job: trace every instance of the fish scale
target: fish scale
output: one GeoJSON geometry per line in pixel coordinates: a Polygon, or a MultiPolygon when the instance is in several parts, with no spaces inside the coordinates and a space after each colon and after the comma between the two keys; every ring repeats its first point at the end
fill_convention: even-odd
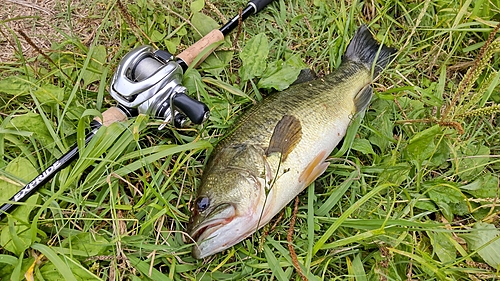
{"type": "Polygon", "coordinates": [[[328,116],[310,113],[315,110],[321,110],[321,105],[328,101],[324,100],[312,99],[311,94],[318,93],[318,89],[313,88],[316,85],[304,85],[300,84],[293,87],[297,90],[295,95],[288,92],[284,94],[279,94],[273,95],[263,101],[261,105],[257,105],[248,113],[240,118],[238,127],[229,135],[220,142],[215,151],[222,146],[240,142],[249,143],[251,142],[266,146],[271,136],[274,127],[285,114],[298,115],[298,116],[307,115],[313,120],[317,119],[324,120],[328,116]],[[270,108],[274,110],[265,116],[258,113],[261,111],[269,111],[270,108]],[[304,93],[304,87],[312,89],[304,93]],[[274,104],[279,104],[279,108],[273,108],[274,104]]]}
{"type": "MultiPolygon", "coordinates": [[[[214,151],[215,154],[224,146],[240,143],[248,143],[257,144],[264,147],[268,144],[275,126],[285,114],[300,116],[300,121],[312,126],[302,126],[313,139],[317,132],[318,128],[331,131],[332,126],[336,126],[336,119],[341,118],[347,120],[355,113],[352,99],[347,99],[343,96],[353,96],[371,81],[368,71],[357,64],[343,65],[346,70],[318,80],[293,86],[286,91],[274,94],[242,116],[235,130],[220,142],[214,151]],[[337,84],[337,91],[332,91],[331,84],[337,84]],[[354,77],[352,73],[359,73],[354,77]],[[366,70],[362,72],[355,69],[366,70]],[[354,89],[351,85],[357,85],[354,89]],[[357,81],[367,81],[361,83],[357,81]],[[260,114],[266,112],[269,114],[260,114]]],[[[312,138],[304,138],[305,142],[312,138]]]]}
{"type": "Polygon", "coordinates": [[[344,136],[352,118],[367,107],[372,95],[372,65],[375,76],[385,67],[395,50],[379,45],[373,38],[367,28],[363,26],[356,33],[348,47],[339,68],[324,78],[305,83],[294,85],[282,92],[274,93],[242,115],[225,137],[221,139],[212,153],[204,170],[188,228],[190,234],[196,244],[193,248],[193,257],[202,258],[223,250],[239,242],[267,223],[289,202],[307,186],[326,170],[328,166],[325,160],[344,136]]]}

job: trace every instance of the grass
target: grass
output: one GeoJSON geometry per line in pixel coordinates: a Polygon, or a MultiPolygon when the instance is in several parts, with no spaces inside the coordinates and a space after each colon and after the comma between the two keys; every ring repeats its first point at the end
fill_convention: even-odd
{"type": "MultiPolygon", "coordinates": [[[[102,21],[89,41],[75,31],[59,31],[64,39],[30,57],[22,51],[23,35],[0,22],[4,34],[12,34],[15,57],[0,64],[0,203],[4,203],[19,188],[68,150],[72,144],[79,141],[81,157],[0,223],[0,280],[83,280],[140,280],[301,280],[301,273],[310,280],[498,280],[500,253],[498,214],[500,156],[498,40],[486,44],[489,35],[498,23],[499,1],[279,1],[244,22],[240,33],[234,31],[213,57],[196,69],[189,70],[182,81],[192,95],[210,106],[212,115],[206,124],[181,130],[169,127],[158,132],[159,121],[142,116],[102,129],[87,147],[82,144],[86,126],[98,112],[115,104],[106,91],[114,69],[125,53],[136,45],[151,44],[178,54],[211,28],[219,26],[245,6],[245,1],[195,1],[189,4],[175,0],[168,4],[152,1],[126,1],[121,11],[116,2],[94,1],[79,4],[91,12],[85,17],[102,21]],[[234,247],[201,261],[192,259],[184,231],[190,214],[190,208],[208,152],[240,113],[273,91],[267,87],[285,82],[260,68],[249,76],[241,54],[252,38],[265,35],[269,47],[255,52],[265,57],[264,69],[295,69],[308,66],[322,76],[338,67],[349,39],[360,24],[367,24],[379,40],[400,50],[396,61],[375,81],[375,96],[362,121],[353,123],[343,143],[332,153],[332,164],[318,180],[300,194],[293,235],[294,256],[288,248],[287,235],[293,214],[293,201],[269,225],[234,247]]],[[[69,22],[77,22],[68,2],[60,5],[59,15],[69,22]]]]}

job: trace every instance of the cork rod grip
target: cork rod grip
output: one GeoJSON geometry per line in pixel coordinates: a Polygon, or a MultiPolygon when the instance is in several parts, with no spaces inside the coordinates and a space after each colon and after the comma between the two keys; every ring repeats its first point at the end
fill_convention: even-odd
{"type": "MultiPolygon", "coordinates": [[[[214,43],[224,40],[224,36],[221,31],[216,29],[217,30],[213,30],[195,43],[182,52],[176,57],[182,59],[189,67],[198,55],[209,46],[214,43]]],[[[214,46],[213,49],[204,56],[200,61],[200,64],[215,48],[214,46]]]]}
{"type": "Polygon", "coordinates": [[[98,121],[100,123],[104,126],[108,126],[115,122],[119,122],[127,120],[127,115],[121,111],[121,110],[116,107],[112,107],[103,112],[102,115],[103,119],[102,121],[99,117],[95,117],[94,120],[98,121]]]}

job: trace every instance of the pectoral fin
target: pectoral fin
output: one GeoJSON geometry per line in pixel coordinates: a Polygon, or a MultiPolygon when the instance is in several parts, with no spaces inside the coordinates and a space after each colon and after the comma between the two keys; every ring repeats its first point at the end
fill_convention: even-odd
{"type": "Polygon", "coordinates": [[[266,155],[268,156],[275,152],[280,153],[281,161],[285,161],[290,152],[291,152],[300,140],[302,136],[302,130],[300,121],[296,117],[289,115],[285,115],[278,123],[275,127],[269,143],[269,146],[266,151],[266,155]]]}
{"type": "Polygon", "coordinates": [[[373,90],[371,86],[367,85],[357,93],[358,94],[354,97],[355,113],[357,113],[365,110],[365,109],[369,104],[371,100],[373,94],[373,90]]]}
{"type": "Polygon", "coordinates": [[[304,183],[305,183],[305,187],[309,185],[326,170],[329,165],[329,163],[328,162],[324,162],[327,156],[328,156],[326,151],[322,150],[307,166],[305,170],[300,174],[299,178],[299,182],[304,183]]]}

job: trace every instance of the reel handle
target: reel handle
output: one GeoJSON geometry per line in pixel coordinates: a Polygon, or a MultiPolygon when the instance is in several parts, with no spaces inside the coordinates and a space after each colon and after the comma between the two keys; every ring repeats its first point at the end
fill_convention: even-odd
{"type": "MultiPolygon", "coordinates": [[[[208,119],[210,111],[208,107],[203,103],[197,100],[190,97],[183,93],[177,93],[173,98],[173,102],[174,106],[184,113],[193,123],[197,124],[201,124],[208,119]]],[[[102,121],[98,116],[93,119],[98,122],[104,126],[108,126],[115,122],[127,121],[128,115],[119,108],[117,107],[111,107],[102,113],[102,121]]]]}
{"type": "Polygon", "coordinates": [[[178,109],[184,113],[193,123],[197,124],[201,124],[208,119],[210,111],[208,107],[203,103],[197,100],[192,98],[185,94],[181,92],[182,93],[176,93],[173,99],[173,105],[178,109]]]}

